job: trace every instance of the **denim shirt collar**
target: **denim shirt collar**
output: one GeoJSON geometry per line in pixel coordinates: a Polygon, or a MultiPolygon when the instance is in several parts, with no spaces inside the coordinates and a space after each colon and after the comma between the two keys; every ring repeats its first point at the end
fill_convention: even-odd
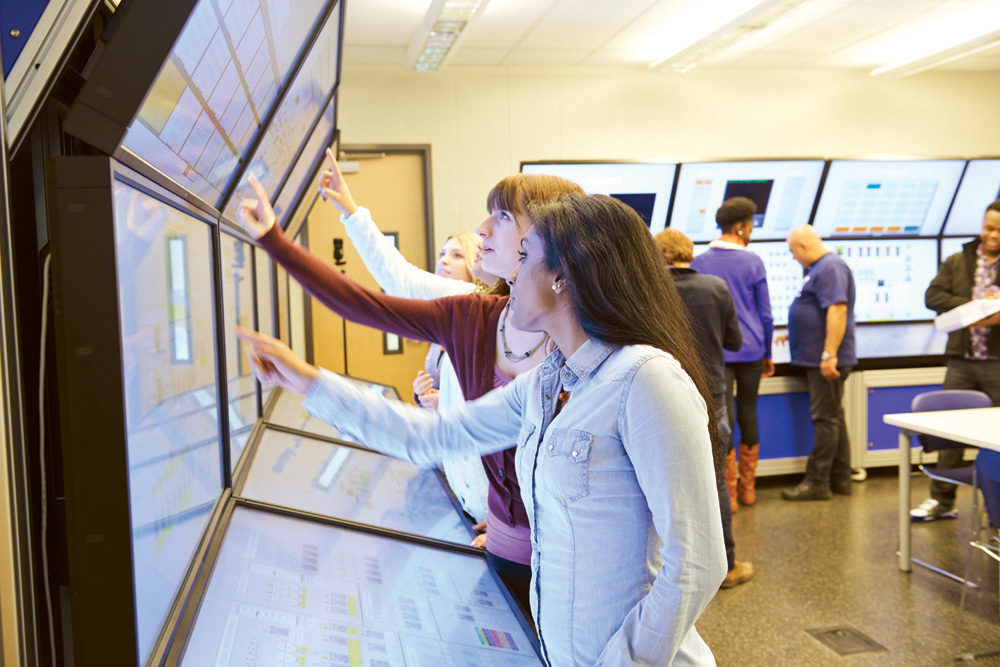
{"type": "Polygon", "coordinates": [[[549,375],[555,373],[561,373],[564,387],[569,391],[580,380],[592,376],[605,359],[619,347],[615,345],[590,337],[574,353],[570,358],[566,359],[561,351],[556,349],[543,361],[542,376],[549,375]]]}

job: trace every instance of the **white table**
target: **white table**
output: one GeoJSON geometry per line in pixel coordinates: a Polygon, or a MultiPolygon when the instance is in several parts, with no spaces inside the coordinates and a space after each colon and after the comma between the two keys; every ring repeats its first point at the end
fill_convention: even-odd
{"type": "Polygon", "coordinates": [[[1000,407],[988,408],[892,414],[883,415],[884,423],[900,427],[899,447],[899,570],[911,571],[911,521],[909,513],[911,502],[910,496],[911,436],[918,434],[934,435],[975,447],[989,449],[1000,452],[1000,407]]]}

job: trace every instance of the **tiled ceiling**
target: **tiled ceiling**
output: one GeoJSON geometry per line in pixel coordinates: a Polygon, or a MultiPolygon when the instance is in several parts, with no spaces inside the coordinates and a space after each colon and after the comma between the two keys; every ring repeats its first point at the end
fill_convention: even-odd
{"type": "MultiPolygon", "coordinates": [[[[469,27],[446,66],[644,67],[692,44],[760,4],[762,0],[491,0],[469,27]]],[[[811,0],[749,39],[699,64],[703,68],[828,68],[866,70],[938,50],[977,34],[1000,30],[1000,0],[811,0]]],[[[344,60],[349,63],[404,64],[407,51],[431,2],[427,0],[348,0],[344,60]]],[[[958,71],[1000,71],[1000,44],[937,68],[958,71]]]]}

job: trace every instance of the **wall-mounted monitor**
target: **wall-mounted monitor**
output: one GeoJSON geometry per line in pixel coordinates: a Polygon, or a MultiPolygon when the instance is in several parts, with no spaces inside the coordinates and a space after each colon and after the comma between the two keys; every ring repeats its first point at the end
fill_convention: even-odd
{"type": "Polygon", "coordinates": [[[536,643],[519,609],[480,556],[432,547],[375,534],[237,507],[234,511],[181,663],[185,666],[258,664],[263,665],[475,665],[542,666],[536,643]]]}
{"type": "Polygon", "coordinates": [[[978,237],[970,236],[967,237],[947,237],[940,239],[940,261],[943,263],[949,256],[962,251],[964,244],[978,237]]]}
{"type": "Polygon", "coordinates": [[[74,602],[73,629],[76,664],[101,664],[106,655],[133,656],[136,664],[146,664],[178,597],[225,481],[219,407],[223,384],[219,380],[214,224],[208,216],[108,158],[79,157],[54,159],[47,168],[56,307],[63,470],[66,485],[67,539],[74,602]]]}
{"type": "Polygon", "coordinates": [[[1000,199],[1000,159],[978,159],[969,161],[943,230],[943,234],[954,235],[968,234],[977,235],[981,232],[986,208],[993,202],[1000,199]]]}
{"type": "Polygon", "coordinates": [[[553,162],[523,162],[520,171],[527,174],[552,174],[576,182],[589,194],[602,194],[614,197],[631,206],[644,220],[654,235],[665,228],[677,165],[672,163],[584,162],[553,162]]]}
{"type": "MultiPolygon", "coordinates": [[[[334,427],[310,415],[303,409],[301,397],[286,391],[281,391],[266,419],[269,423],[303,432],[344,441],[353,442],[351,438],[334,427]]],[[[387,398],[399,400],[399,396],[395,388],[387,385],[377,385],[371,382],[370,386],[387,398]]],[[[341,376],[363,386],[363,382],[346,376],[341,376]]]]}
{"type": "Polygon", "coordinates": [[[825,238],[860,236],[935,236],[939,234],[958,187],[966,162],[962,160],[871,161],[852,160],[834,160],[830,164],[813,223],[820,235],[825,238]]]}
{"type": "Polygon", "coordinates": [[[465,545],[475,537],[441,475],[435,469],[424,469],[368,450],[309,437],[305,434],[266,429],[257,445],[249,472],[239,495],[245,498],[378,527],[465,545]]]}
{"type": "Polygon", "coordinates": [[[273,203],[278,222],[285,228],[290,224],[294,211],[305,193],[318,191],[317,183],[318,171],[328,165],[325,150],[334,144],[336,109],[337,97],[335,93],[328,107],[321,116],[284,184],[273,203]]]}
{"type": "MultiPolygon", "coordinates": [[[[788,311],[791,304],[802,285],[803,273],[801,265],[793,259],[785,241],[757,241],[749,243],[746,250],[763,259],[767,276],[770,305],[775,326],[787,326],[788,311]]],[[[694,255],[699,255],[708,249],[708,244],[695,244],[694,255]]]]}
{"type": "Polygon", "coordinates": [[[901,239],[883,238],[862,240],[828,240],[824,243],[829,251],[838,253],[852,269],[856,288],[855,319],[857,323],[871,322],[908,322],[933,319],[936,314],[924,306],[924,294],[930,282],[938,272],[937,239],[901,239]]]}
{"type": "MultiPolygon", "coordinates": [[[[267,335],[277,337],[278,333],[276,327],[274,285],[275,277],[273,263],[266,251],[258,247],[254,247],[255,263],[255,289],[257,309],[257,330],[267,335]]],[[[273,385],[261,386],[261,407],[266,410],[270,396],[274,389],[273,385]]]]}
{"type": "MultiPolygon", "coordinates": [[[[251,172],[258,178],[272,202],[300,154],[305,161],[315,157],[302,151],[316,151],[317,145],[310,138],[319,132],[320,141],[332,134],[335,118],[335,108],[330,98],[337,82],[340,39],[340,10],[333,12],[322,27],[291,84],[277,107],[261,141],[253,155],[246,163],[224,209],[224,216],[231,221],[236,221],[236,212],[240,201],[253,195],[246,180],[251,172]]],[[[275,209],[276,213],[282,220],[286,211],[275,209]]]]}
{"type": "Polygon", "coordinates": [[[121,146],[211,206],[219,207],[238,169],[273,110],[323,17],[340,8],[320,0],[241,0],[182,0],[166,3],[155,0],[137,0],[122,4],[104,38],[103,50],[67,117],[66,130],[111,155],[121,146]]]}
{"type": "Polygon", "coordinates": [[[711,241],[721,234],[716,222],[716,212],[725,199],[742,196],[753,200],[757,206],[753,235],[754,240],[784,240],[794,227],[808,223],[814,207],[825,164],[824,160],[769,160],[765,161],[743,161],[688,163],[681,164],[670,220],[670,226],[681,231],[694,242],[711,241]]]}

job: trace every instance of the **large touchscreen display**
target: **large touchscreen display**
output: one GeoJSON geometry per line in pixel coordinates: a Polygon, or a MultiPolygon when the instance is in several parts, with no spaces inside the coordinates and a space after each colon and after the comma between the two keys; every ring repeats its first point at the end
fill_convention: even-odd
{"type": "Polygon", "coordinates": [[[426,665],[464,667],[528,667],[542,664],[518,617],[482,558],[258,511],[236,507],[182,662],[183,666],[248,667],[280,665],[394,667],[426,665]]]}

